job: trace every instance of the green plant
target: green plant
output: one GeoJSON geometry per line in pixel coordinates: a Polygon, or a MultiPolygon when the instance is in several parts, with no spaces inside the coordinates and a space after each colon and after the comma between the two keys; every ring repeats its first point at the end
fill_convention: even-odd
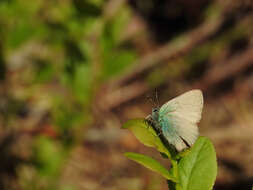
{"type": "MultiPolygon", "coordinates": [[[[103,83],[119,75],[133,63],[137,57],[134,47],[122,37],[127,26],[132,17],[131,9],[127,4],[122,2],[112,12],[106,0],[85,0],[51,1],[37,0],[32,2],[28,0],[2,0],[0,4],[0,86],[7,89],[0,91],[0,128],[3,133],[0,139],[0,145],[11,134],[25,134],[25,140],[19,143],[19,138],[14,138],[13,143],[22,144],[22,149],[17,149],[17,155],[26,161],[17,163],[16,158],[12,159],[15,164],[12,175],[9,174],[9,167],[5,167],[5,175],[0,178],[0,189],[4,189],[1,185],[6,183],[7,189],[14,189],[9,186],[21,186],[17,189],[49,190],[54,189],[65,190],[69,185],[74,187],[79,186],[72,182],[63,180],[65,169],[68,165],[76,146],[83,146],[83,137],[87,129],[93,122],[92,105],[95,94],[103,83]],[[13,176],[16,182],[8,179],[13,176]],[[110,14],[105,13],[110,9],[110,14]]],[[[0,155],[5,162],[5,155],[12,155],[11,151],[7,153],[2,151],[4,155],[0,155]]]]}
{"type": "Polygon", "coordinates": [[[195,143],[191,148],[179,153],[167,144],[161,139],[153,128],[147,124],[144,119],[133,119],[135,120],[130,120],[123,125],[123,128],[126,128],[132,131],[138,140],[146,146],[155,148],[160,152],[163,157],[169,159],[171,163],[171,166],[169,170],[164,167],[157,161],[152,158],[142,154],[133,153],[131,152],[125,153],[125,156],[151,170],[160,174],[167,180],[168,186],[170,190],[208,190],[212,189],[217,173],[217,166],[216,155],[214,147],[209,139],[205,137],[199,137],[195,143]]]}

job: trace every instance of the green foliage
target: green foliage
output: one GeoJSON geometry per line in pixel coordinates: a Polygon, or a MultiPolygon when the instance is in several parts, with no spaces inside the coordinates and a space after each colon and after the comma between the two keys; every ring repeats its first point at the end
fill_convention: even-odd
{"type": "Polygon", "coordinates": [[[140,142],[147,146],[156,148],[160,153],[168,155],[164,157],[167,158],[171,161],[171,168],[168,170],[163,167],[160,163],[153,159],[147,156],[139,154],[133,153],[128,153],[124,154],[130,159],[133,160],[149,169],[158,173],[164,177],[168,180],[168,185],[170,189],[181,190],[209,190],[213,187],[217,173],[217,166],[216,155],[215,150],[211,142],[208,138],[204,137],[199,137],[195,143],[192,148],[176,154],[165,144],[160,139],[152,128],[153,127],[149,126],[145,120],[138,119],[134,119],[127,122],[123,125],[123,129],[124,128],[130,129],[140,142]]]}
{"type": "Polygon", "coordinates": [[[179,165],[178,166],[180,186],[183,188],[181,189],[190,190],[201,190],[205,189],[208,190],[212,189],[217,173],[217,169],[216,154],[213,146],[211,142],[205,137],[199,137],[195,144],[192,148],[190,152],[179,161],[179,165]]]}
{"type": "Polygon", "coordinates": [[[57,138],[49,138],[51,134],[33,136],[34,147],[30,157],[31,163],[27,168],[33,167],[34,174],[38,179],[38,183],[29,178],[23,180],[29,184],[34,182],[30,189],[61,189],[58,183],[62,169],[62,163],[69,158],[71,151],[82,140],[85,127],[92,122],[91,104],[95,90],[106,80],[120,74],[136,59],[136,55],[132,47],[124,42],[122,36],[132,14],[127,5],[123,3],[116,12],[107,16],[104,9],[107,1],[101,0],[89,0],[49,1],[37,0],[33,1],[27,0],[5,0],[0,2],[0,75],[1,83],[7,77],[6,85],[8,89],[1,97],[6,104],[5,122],[3,125],[7,128],[20,129],[18,116],[27,107],[28,111],[35,110],[36,120],[42,120],[40,124],[35,123],[31,130],[37,131],[38,125],[49,126],[51,132],[57,134],[57,138]],[[12,81],[10,86],[7,82],[12,81]],[[38,114],[42,118],[37,118],[38,114]]]}
{"type": "Polygon", "coordinates": [[[124,47],[125,43],[121,41],[121,35],[123,32],[130,17],[130,11],[127,7],[122,7],[122,8],[118,10],[114,17],[106,23],[104,25],[104,29],[100,39],[101,49],[101,54],[103,62],[103,72],[101,75],[102,79],[107,79],[116,75],[118,75],[123,72],[126,67],[130,65],[136,59],[136,55],[134,51],[129,48],[124,47]]]}
{"type": "Polygon", "coordinates": [[[132,160],[136,162],[153,171],[158,173],[167,179],[173,181],[173,182],[177,182],[177,180],[172,176],[168,170],[157,161],[145,155],[135,153],[127,152],[129,153],[125,153],[125,156],[132,160]]]}
{"type": "Polygon", "coordinates": [[[65,155],[64,154],[64,150],[62,146],[61,148],[61,145],[56,142],[55,142],[50,139],[43,137],[39,137],[41,138],[36,139],[33,150],[34,152],[34,156],[33,161],[39,173],[39,175],[43,177],[47,176],[55,176],[59,175],[60,167],[61,167],[64,160],[65,155]]]}
{"type": "Polygon", "coordinates": [[[132,119],[134,120],[130,120],[124,124],[122,128],[126,128],[132,131],[137,138],[140,142],[147,146],[156,148],[158,151],[163,153],[166,154],[167,157],[171,157],[170,153],[164,145],[161,140],[158,136],[153,128],[146,124],[146,121],[143,119],[132,119]]]}

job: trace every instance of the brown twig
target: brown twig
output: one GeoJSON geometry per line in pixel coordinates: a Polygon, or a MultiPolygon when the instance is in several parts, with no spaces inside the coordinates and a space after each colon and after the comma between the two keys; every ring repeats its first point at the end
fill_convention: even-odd
{"type": "Polygon", "coordinates": [[[184,34],[171,42],[163,46],[156,51],[147,55],[134,63],[134,67],[129,69],[126,74],[115,80],[110,82],[110,86],[116,88],[131,80],[153,68],[154,66],[158,66],[161,64],[167,63],[167,61],[182,55],[185,54],[198,45],[202,43],[217,31],[224,21],[224,17],[221,13],[218,17],[214,18],[210,18],[206,21],[200,26],[192,31],[184,34]]]}
{"type": "Polygon", "coordinates": [[[253,47],[250,47],[242,53],[238,55],[234,56],[228,60],[227,60],[225,64],[223,63],[217,64],[207,72],[201,80],[198,81],[202,81],[194,84],[193,86],[196,88],[200,88],[204,90],[205,90],[210,87],[215,85],[221,81],[223,81],[245,70],[251,66],[253,66],[253,47]]]}
{"type": "MultiPolygon", "coordinates": [[[[220,82],[225,80],[245,70],[253,65],[253,47],[250,47],[242,53],[238,55],[232,57],[224,63],[217,63],[214,67],[209,69],[209,70],[201,80],[199,80],[200,82],[193,84],[193,88],[199,88],[204,91],[214,86],[220,82]]],[[[136,81],[120,88],[114,89],[108,89],[103,91],[103,97],[102,95],[98,102],[99,107],[103,110],[110,110],[122,104],[131,100],[144,94],[148,91],[148,88],[144,82],[140,81],[136,81]]]]}
{"type": "MultiPolygon", "coordinates": [[[[222,11],[224,12],[218,16],[216,14],[216,18],[211,18],[202,25],[190,32],[182,36],[176,40],[165,45],[156,51],[138,60],[135,67],[127,73],[119,78],[115,79],[105,86],[103,90],[103,94],[98,102],[99,106],[103,110],[109,110],[144,94],[149,90],[144,82],[136,79],[139,76],[149,71],[154,67],[158,67],[172,59],[186,54],[195,47],[203,43],[218,30],[225,20],[226,16],[226,11],[222,11]]],[[[220,63],[215,64],[214,66],[210,68],[203,78],[197,83],[193,84],[193,88],[198,88],[205,90],[218,83],[242,71],[248,67],[251,66],[253,58],[253,48],[249,47],[247,50],[239,55],[234,56],[231,58],[220,63]]],[[[247,16],[247,17],[240,21],[241,24],[249,24],[249,19],[251,21],[252,15],[247,16]]]]}
{"type": "Polygon", "coordinates": [[[101,99],[100,97],[97,102],[97,106],[103,111],[110,110],[124,103],[141,95],[148,91],[148,88],[143,82],[139,81],[135,81],[135,82],[117,89],[111,90],[113,89],[103,89],[103,95],[100,95],[101,99]]]}

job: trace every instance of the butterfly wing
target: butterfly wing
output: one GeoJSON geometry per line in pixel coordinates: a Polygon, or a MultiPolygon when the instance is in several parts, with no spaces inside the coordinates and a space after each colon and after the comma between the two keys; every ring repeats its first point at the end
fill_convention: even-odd
{"type": "Polygon", "coordinates": [[[187,147],[187,144],[191,146],[196,140],[198,136],[198,129],[197,124],[200,120],[203,106],[203,96],[201,90],[191,90],[171,100],[162,106],[159,111],[159,122],[162,128],[163,134],[168,141],[170,143],[175,146],[178,151],[180,151],[187,147]]]}
{"type": "Polygon", "coordinates": [[[184,142],[180,137],[173,122],[168,117],[164,117],[160,122],[161,127],[163,136],[167,139],[169,143],[173,145],[178,151],[180,151],[187,147],[187,146],[184,142]]]}

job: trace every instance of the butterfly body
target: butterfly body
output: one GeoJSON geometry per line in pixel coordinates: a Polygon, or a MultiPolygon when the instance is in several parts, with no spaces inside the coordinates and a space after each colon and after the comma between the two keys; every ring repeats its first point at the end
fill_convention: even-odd
{"type": "Polygon", "coordinates": [[[203,105],[203,96],[201,90],[191,90],[169,101],[160,108],[152,108],[152,114],[147,118],[154,128],[165,137],[169,144],[173,145],[177,150],[177,151],[181,151],[189,146],[193,145],[199,135],[198,130],[197,124],[201,118],[201,116],[203,105]]]}

